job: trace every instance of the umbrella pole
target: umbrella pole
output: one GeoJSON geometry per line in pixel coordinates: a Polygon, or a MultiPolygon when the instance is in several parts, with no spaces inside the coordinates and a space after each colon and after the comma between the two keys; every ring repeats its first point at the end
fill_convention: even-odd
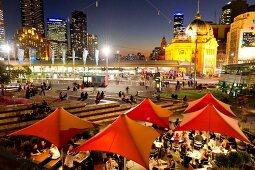
{"type": "Polygon", "coordinates": [[[125,156],[124,158],[124,170],[127,170],[126,165],[127,161],[125,156]]]}
{"type": "Polygon", "coordinates": [[[64,169],[64,158],[63,160],[64,156],[63,152],[63,148],[62,146],[61,153],[61,157],[62,169],[64,169]]]}

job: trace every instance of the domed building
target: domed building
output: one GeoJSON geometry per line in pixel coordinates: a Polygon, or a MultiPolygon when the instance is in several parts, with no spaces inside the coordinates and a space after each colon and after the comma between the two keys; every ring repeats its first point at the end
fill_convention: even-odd
{"type": "Polygon", "coordinates": [[[218,44],[213,34],[213,30],[210,24],[202,20],[198,12],[196,16],[195,15],[195,20],[190,23],[187,27],[184,32],[180,32],[177,36],[174,37],[165,49],[165,60],[177,60],[180,64],[176,71],[185,73],[194,72],[194,67],[196,66],[196,74],[213,74],[215,71],[216,64],[217,48],[218,44]],[[197,62],[195,63],[195,57],[197,62]]]}

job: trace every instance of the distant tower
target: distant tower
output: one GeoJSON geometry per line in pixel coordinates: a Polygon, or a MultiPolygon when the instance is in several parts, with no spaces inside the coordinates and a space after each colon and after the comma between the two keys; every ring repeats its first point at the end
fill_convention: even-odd
{"type": "Polygon", "coordinates": [[[222,8],[221,16],[220,20],[220,24],[231,24],[233,21],[235,17],[246,12],[248,8],[248,5],[246,0],[234,0],[230,2],[229,2],[224,6],[222,8]]]}
{"type": "Polygon", "coordinates": [[[2,0],[0,0],[0,43],[4,42],[5,38],[5,34],[4,21],[3,13],[2,0]]]}
{"type": "Polygon", "coordinates": [[[161,43],[161,50],[163,51],[165,48],[167,44],[166,38],[164,37],[163,36],[161,43]]]}
{"type": "Polygon", "coordinates": [[[92,34],[88,34],[87,37],[87,49],[89,53],[90,57],[94,58],[95,54],[95,51],[98,47],[98,37],[96,35],[92,34]]]}
{"type": "Polygon", "coordinates": [[[22,26],[25,27],[25,26],[30,27],[36,28],[37,32],[42,35],[43,35],[43,38],[45,34],[44,27],[44,15],[43,4],[43,0],[20,0],[20,5],[22,22],[22,26]]]}
{"type": "Polygon", "coordinates": [[[174,22],[173,35],[174,37],[178,35],[179,32],[183,30],[184,15],[183,13],[175,13],[174,16],[174,22]]]}
{"type": "Polygon", "coordinates": [[[62,56],[61,54],[63,49],[66,50],[67,50],[67,24],[66,20],[57,18],[48,18],[47,21],[47,37],[50,42],[51,46],[51,49],[55,51],[54,52],[55,56],[62,56]]]}
{"type": "Polygon", "coordinates": [[[75,11],[71,13],[73,14],[72,15],[70,27],[71,49],[75,51],[75,55],[76,53],[79,58],[83,57],[82,56],[82,55],[84,48],[87,48],[87,21],[86,14],[85,14],[81,11],[75,11]]]}

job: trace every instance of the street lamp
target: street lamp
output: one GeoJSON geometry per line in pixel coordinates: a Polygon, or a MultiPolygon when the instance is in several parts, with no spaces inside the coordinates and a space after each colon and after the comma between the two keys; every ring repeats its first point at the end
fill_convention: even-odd
{"type": "Polygon", "coordinates": [[[110,49],[109,46],[105,46],[103,49],[103,52],[106,58],[106,73],[108,79],[108,57],[110,53],[110,49]]]}

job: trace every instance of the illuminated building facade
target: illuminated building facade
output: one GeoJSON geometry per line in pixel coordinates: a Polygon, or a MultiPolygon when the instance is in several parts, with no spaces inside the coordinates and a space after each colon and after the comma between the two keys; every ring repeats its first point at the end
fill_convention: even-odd
{"type": "Polygon", "coordinates": [[[22,26],[25,27],[31,27],[36,29],[38,33],[44,36],[45,35],[44,26],[44,15],[43,0],[20,0],[21,15],[22,21],[22,26]]]}
{"type": "Polygon", "coordinates": [[[68,51],[67,50],[67,24],[66,20],[62,19],[54,18],[48,18],[47,21],[47,39],[50,41],[51,45],[51,49],[54,51],[55,57],[61,57],[62,55],[62,50],[68,51]]]}
{"type": "Polygon", "coordinates": [[[248,7],[247,1],[245,0],[234,0],[230,2],[229,2],[224,6],[222,7],[222,11],[220,20],[220,24],[231,24],[236,16],[237,16],[246,12],[248,7]]]}
{"type": "Polygon", "coordinates": [[[96,35],[92,34],[88,34],[87,37],[87,47],[89,55],[89,56],[94,58],[95,54],[95,50],[98,49],[98,37],[96,35]]]}
{"type": "Polygon", "coordinates": [[[226,47],[227,41],[227,33],[229,32],[230,26],[231,25],[219,24],[213,24],[211,25],[213,29],[214,36],[216,39],[218,43],[217,53],[216,68],[217,68],[221,69],[223,65],[226,65],[227,63],[226,47]]]}
{"type": "Polygon", "coordinates": [[[173,37],[177,36],[179,32],[183,30],[184,15],[183,13],[175,13],[174,16],[174,24],[173,33],[173,37]]]}
{"type": "Polygon", "coordinates": [[[191,72],[191,68],[185,67],[181,67],[182,63],[190,63],[190,65],[196,61],[196,72],[199,74],[213,74],[215,71],[216,63],[217,47],[218,45],[216,39],[214,38],[213,31],[211,25],[201,20],[199,13],[195,16],[195,20],[188,25],[184,32],[180,32],[178,36],[174,37],[170,43],[165,49],[165,59],[168,60],[178,61],[180,63],[179,72],[187,73],[189,68],[191,72]]]}
{"type": "Polygon", "coordinates": [[[49,60],[49,52],[50,44],[48,40],[42,37],[40,33],[37,32],[34,28],[28,27],[22,27],[20,28],[19,28],[14,36],[15,45],[16,44],[18,44],[18,48],[23,49],[24,49],[24,51],[25,63],[29,63],[29,49],[31,49],[31,48],[36,50],[36,59],[41,61],[46,60],[46,61],[49,60]]]}
{"type": "Polygon", "coordinates": [[[5,38],[5,33],[4,22],[3,11],[2,0],[0,0],[0,43],[4,42],[5,38]]]}
{"type": "Polygon", "coordinates": [[[75,53],[78,58],[82,58],[82,55],[84,48],[87,48],[87,19],[85,14],[81,11],[75,11],[73,12],[72,13],[72,21],[70,25],[70,31],[71,45],[71,49],[75,51],[75,53]]]}
{"type": "Polygon", "coordinates": [[[236,17],[230,27],[230,30],[228,34],[227,43],[227,50],[228,64],[246,63],[255,61],[255,12],[247,12],[236,17]]]}

